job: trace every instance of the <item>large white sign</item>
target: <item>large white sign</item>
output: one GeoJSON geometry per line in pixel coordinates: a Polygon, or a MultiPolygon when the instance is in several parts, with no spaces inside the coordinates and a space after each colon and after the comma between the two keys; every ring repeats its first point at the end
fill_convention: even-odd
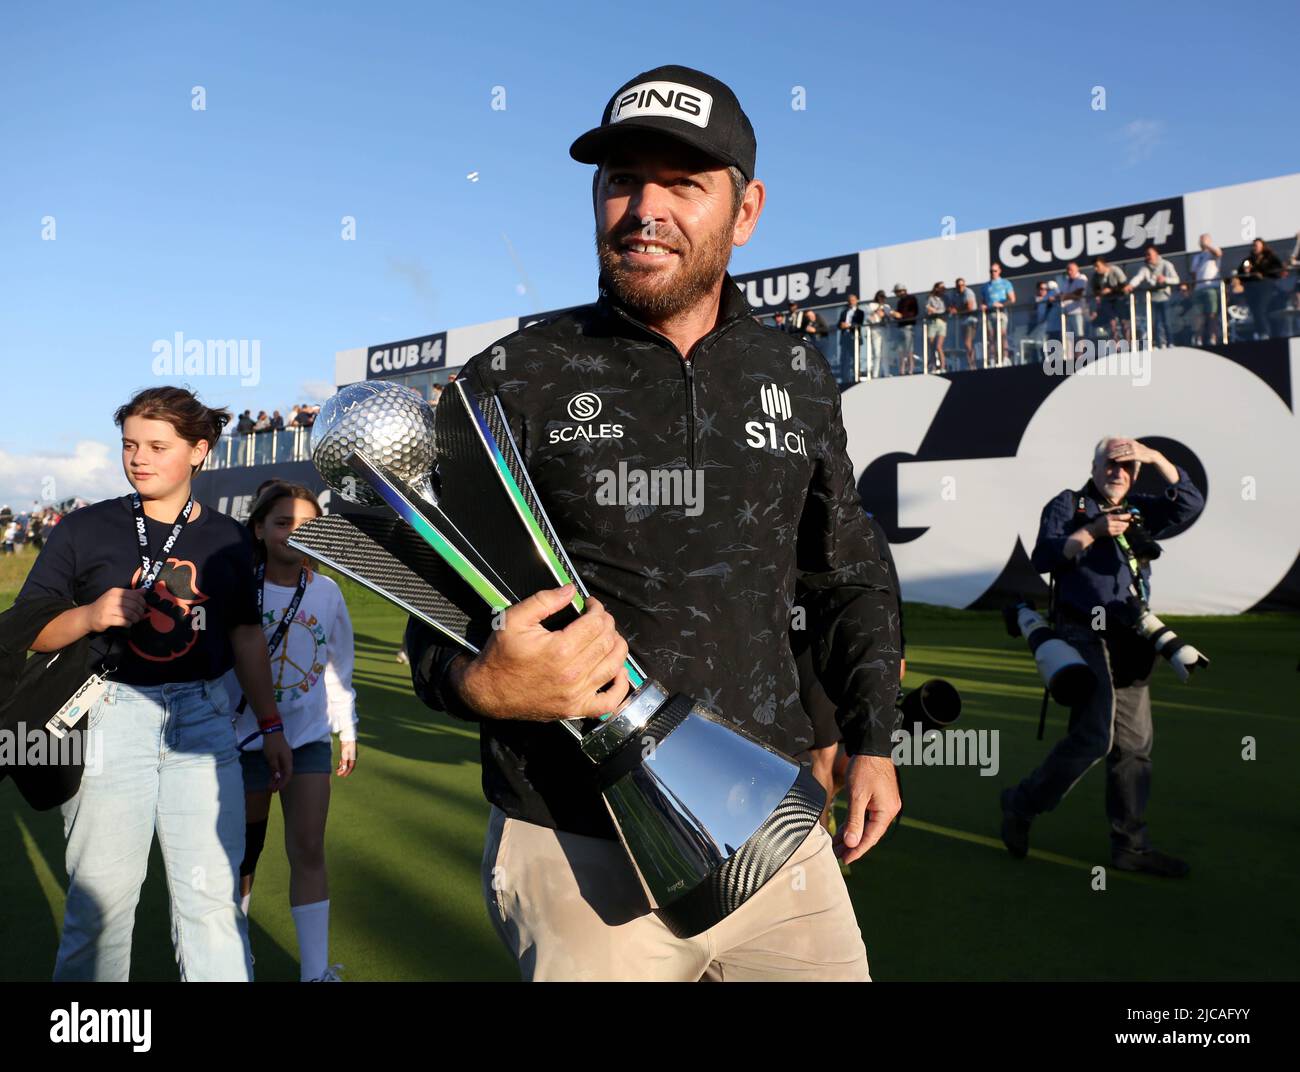
{"type": "MultiPolygon", "coordinates": [[[[1178,441],[1194,452],[1206,472],[1206,509],[1186,532],[1162,541],[1166,553],[1153,565],[1153,606],[1158,612],[1226,614],[1247,611],[1277,587],[1300,553],[1300,397],[1300,340],[1292,340],[1289,358],[1292,398],[1284,399],[1254,372],[1226,357],[1196,348],[1169,348],[1151,354],[1149,383],[1139,386],[1131,376],[1078,374],[1060,378],[1026,423],[1013,456],[901,461],[898,467],[898,527],[926,529],[918,538],[892,546],[906,600],[958,607],[969,606],[998,579],[1019,540],[1027,552],[1033,548],[1042,507],[1063,488],[1079,488],[1087,481],[1093,448],[1103,435],[1158,436],[1178,441]]],[[[874,460],[891,453],[916,454],[952,383],[945,378],[916,376],[859,384],[843,396],[849,450],[858,478],[874,460]]],[[[978,443],[979,425],[963,423],[964,433],[978,443]]],[[[987,422],[1006,421],[1006,414],[990,411],[987,422]]]]}

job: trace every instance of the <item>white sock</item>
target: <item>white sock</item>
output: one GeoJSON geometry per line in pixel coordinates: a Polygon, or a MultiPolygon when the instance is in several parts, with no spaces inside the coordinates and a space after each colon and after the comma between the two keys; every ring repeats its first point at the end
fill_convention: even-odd
{"type": "Polygon", "coordinates": [[[240,903],[243,914],[247,917],[249,909],[249,905],[251,900],[251,892],[242,895],[240,903]]]}
{"type": "Polygon", "coordinates": [[[328,966],[328,934],[329,900],[291,907],[299,944],[302,982],[319,978],[328,966]]]}

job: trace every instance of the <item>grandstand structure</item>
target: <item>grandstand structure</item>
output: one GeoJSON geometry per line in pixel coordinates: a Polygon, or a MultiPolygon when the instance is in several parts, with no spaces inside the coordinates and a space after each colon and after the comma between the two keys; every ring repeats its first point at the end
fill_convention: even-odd
{"type": "MultiPolygon", "coordinates": [[[[1187,267],[1202,233],[1210,233],[1223,251],[1222,266],[1225,277],[1231,275],[1249,252],[1253,238],[1264,238],[1284,261],[1292,255],[1300,227],[1300,178],[1298,174],[1170,196],[1134,205],[1117,206],[991,229],[946,233],[920,241],[862,250],[735,276],[758,315],[768,321],[794,300],[805,310],[816,310],[831,326],[830,334],[816,341],[833,366],[848,373],[852,363],[839,353],[838,315],[851,292],[865,301],[881,289],[892,299],[895,285],[901,283],[922,301],[937,280],[951,287],[958,277],[979,294],[990,277],[990,264],[997,259],[1018,293],[1009,328],[1015,356],[1034,310],[1032,296],[1038,279],[1058,280],[1072,259],[1088,274],[1098,254],[1133,276],[1148,245],[1153,245],[1176,266],[1182,280],[1194,279],[1187,267]]],[[[428,395],[435,384],[443,384],[469,359],[503,337],[562,309],[439,330],[417,337],[341,350],[335,354],[335,387],[366,379],[392,379],[428,395]]],[[[1300,335],[1300,311],[1286,308],[1286,299],[1295,289],[1295,270],[1276,283],[1275,315],[1268,326],[1228,323],[1229,337],[1245,341],[1248,335],[1300,335]]],[[[1138,294],[1130,327],[1133,343],[1145,342],[1145,300],[1138,294]]],[[[948,323],[947,351],[961,350],[958,324],[948,323]]],[[[988,342],[989,357],[978,354],[977,368],[996,364],[994,342],[988,342]]],[[[920,358],[923,332],[917,330],[915,348],[920,358]]],[[[854,378],[846,373],[840,380],[846,385],[854,378]]]]}

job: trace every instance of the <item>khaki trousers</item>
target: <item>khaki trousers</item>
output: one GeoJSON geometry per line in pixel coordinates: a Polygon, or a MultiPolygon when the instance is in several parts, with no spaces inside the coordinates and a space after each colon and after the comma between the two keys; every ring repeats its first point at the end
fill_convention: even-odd
{"type": "Polygon", "coordinates": [[[783,867],[747,903],[711,929],[688,940],[675,937],[650,909],[639,881],[619,842],[570,834],[511,818],[492,806],[482,866],[484,896],[495,931],[518,962],[524,981],[870,981],[866,953],[851,902],[825,829],[818,824],[783,867]]]}

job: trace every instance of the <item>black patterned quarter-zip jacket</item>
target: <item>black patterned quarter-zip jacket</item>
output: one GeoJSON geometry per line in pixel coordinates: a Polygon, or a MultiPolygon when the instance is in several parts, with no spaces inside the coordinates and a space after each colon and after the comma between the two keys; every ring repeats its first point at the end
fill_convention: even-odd
{"type": "MultiPolygon", "coordinates": [[[[607,608],[643,668],[672,692],[685,692],[748,733],[793,757],[804,759],[812,739],[811,722],[801,706],[789,629],[811,627],[818,677],[840,709],[841,730],[850,753],[883,756],[891,752],[899,665],[898,604],[878,530],[869,525],[855,487],[836,383],[817,349],[755,322],[743,294],[727,275],[718,324],[684,360],[669,340],[638,321],[602,287],[600,300],[510,335],[470,360],[460,374],[473,388],[498,395],[540,500],[585,585],[607,608]],[[807,615],[793,609],[796,579],[807,589],[807,615]]],[[[416,692],[428,706],[479,722],[484,794],[510,816],[574,833],[614,837],[587,759],[562,727],[544,723],[476,718],[443,683],[446,666],[457,651],[413,618],[406,637],[416,692]]]]}

